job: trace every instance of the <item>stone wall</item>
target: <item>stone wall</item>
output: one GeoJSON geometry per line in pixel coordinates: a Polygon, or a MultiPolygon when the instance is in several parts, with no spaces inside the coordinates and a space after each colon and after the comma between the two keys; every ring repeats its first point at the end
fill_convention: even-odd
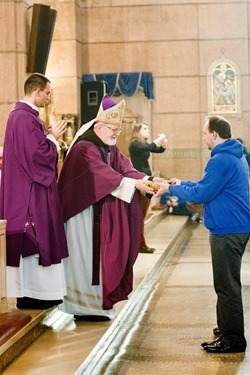
{"type": "Polygon", "coordinates": [[[208,113],[208,97],[207,76],[211,63],[223,57],[235,62],[239,68],[242,82],[242,114],[237,116],[233,115],[227,116],[234,126],[234,135],[242,137],[245,141],[246,145],[250,145],[249,119],[249,47],[248,22],[249,10],[247,1],[181,1],[118,0],[114,1],[97,1],[81,2],[82,10],[82,32],[81,36],[82,50],[83,73],[94,73],[148,71],[153,72],[155,100],[152,106],[152,138],[156,137],[159,132],[165,132],[169,139],[169,147],[165,153],[153,157],[153,170],[161,172],[165,177],[177,176],[184,178],[196,179],[200,178],[209,154],[202,140],[202,128],[205,117],[208,113]]]}
{"type": "Polygon", "coordinates": [[[7,117],[16,100],[22,95],[23,82],[25,77],[26,61],[26,23],[27,9],[28,5],[23,2],[7,1],[5,0],[0,2],[0,22],[1,26],[0,41],[0,78],[1,83],[0,98],[0,116],[1,120],[0,133],[0,145],[2,145],[7,117]]]}
{"type": "MultiPolygon", "coordinates": [[[[80,115],[80,83],[82,74],[143,71],[153,72],[155,99],[151,106],[151,117],[152,139],[160,132],[166,132],[170,145],[165,153],[152,158],[153,171],[159,171],[166,177],[176,176],[181,178],[200,179],[209,154],[202,140],[202,129],[205,117],[208,113],[209,98],[207,77],[211,64],[223,58],[233,61],[238,67],[240,74],[241,114],[225,115],[233,124],[234,136],[243,138],[246,146],[250,147],[249,114],[249,2],[237,0],[233,1],[219,0],[97,0],[55,0],[48,5],[58,10],[53,40],[46,75],[52,80],[53,94],[53,107],[57,116],[68,113],[80,115]]],[[[0,130],[0,145],[3,141],[4,130],[8,113],[16,99],[22,96],[22,85],[25,77],[27,42],[26,22],[28,3],[9,0],[0,3],[0,22],[6,26],[0,38],[0,53],[2,90],[0,92],[0,111],[2,124],[0,130]]]]}

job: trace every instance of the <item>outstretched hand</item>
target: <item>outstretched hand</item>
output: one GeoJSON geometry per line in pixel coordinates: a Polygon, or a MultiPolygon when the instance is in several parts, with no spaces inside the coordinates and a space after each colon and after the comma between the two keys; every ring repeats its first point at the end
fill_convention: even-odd
{"type": "Polygon", "coordinates": [[[148,180],[144,180],[141,179],[137,180],[135,185],[136,189],[140,190],[142,192],[153,195],[155,194],[155,190],[151,187],[149,186],[149,182],[148,180]]]}
{"type": "Polygon", "coordinates": [[[170,185],[168,180],[165,180],[161,182],[156,182],[159,187],[160,187],[156,194],[154,195],[157,197],[159,197],[165,193],[169,193],[169,187],[170,185]]]}
{"type": "Polygon", "coordinates": [[[156,181],[154,180],[155,183],[160,187],[156,194],[154,195],[157,197],[159,197],[165,193],[170,193],[169,191],[169,187],[171,184],[175,185],[179,185],[181,184],[181,180],[174,178],[169,179],[171,180],[156,181]]]}

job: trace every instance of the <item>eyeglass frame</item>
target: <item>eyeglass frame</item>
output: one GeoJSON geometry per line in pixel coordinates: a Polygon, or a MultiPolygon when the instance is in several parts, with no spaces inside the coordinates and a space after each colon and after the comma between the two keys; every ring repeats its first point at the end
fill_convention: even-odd
{"type": "Polygon", "coordinates": [[[114,129],[110,127],[103,123],[102,124],[102,125],[109,129],[114,133],[112,134],[118,133],[119,135],[122,131],[122,127],[118,128],[119,129],[114,129]]]}
{"type": "Polygon", "coordinates": [[[51,97],[51,92],[49,91],[46,92],[44,89],[40,89],[40,91],[43,91],[47,97],[51,97]]]}

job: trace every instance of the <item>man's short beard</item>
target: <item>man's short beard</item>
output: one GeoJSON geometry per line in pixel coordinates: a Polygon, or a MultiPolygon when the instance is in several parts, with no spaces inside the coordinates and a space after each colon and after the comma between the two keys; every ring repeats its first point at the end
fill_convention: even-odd
{"type": "Polygon", "coordinates": [[[108,144],[106,145],[112,146],[116,145],[117,141],[117,138],[113,139],[111,139],[105,143],[108,144]]]}

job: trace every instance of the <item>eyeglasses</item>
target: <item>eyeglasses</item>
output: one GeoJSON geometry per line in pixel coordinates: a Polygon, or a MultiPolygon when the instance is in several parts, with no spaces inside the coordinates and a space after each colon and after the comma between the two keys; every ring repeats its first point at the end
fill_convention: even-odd
{"type": "Polygon", "coordinates": [[[113,134],[117,133],[120,134],[122,132],[122,128],[120,127],[115,129],[108,126],[104,124],[101,124],[104,126],[109,129],[113,132],[113,134]]]}
{"type": "Polygon", "coordinates": [[[51,92],[50,91],[46,91],[41,89],[40,91],[43,91],[47,97],[50,97],[51,96],[51,92]]]}

